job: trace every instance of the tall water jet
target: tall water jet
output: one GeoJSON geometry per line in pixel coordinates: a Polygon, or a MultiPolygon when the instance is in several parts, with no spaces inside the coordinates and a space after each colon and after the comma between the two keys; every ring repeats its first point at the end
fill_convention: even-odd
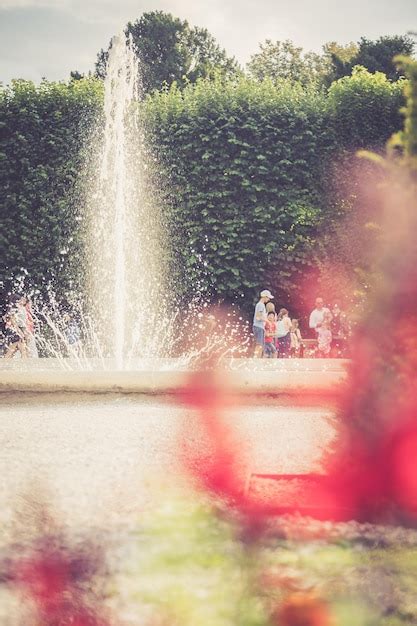
{"type": "Polygon", "coordinates": [[[162,261],[164,249],[159,211],[145,180],[145,173],[150,161],[139,120],[140,66],[131,41],[123,33],[113,38],[110,48],[104,85],[104,133],[98,149],[97,178],[91,185],[89,204],[90,210],[90,250],[88,251],[92,316],[95,320],[103,355],[114,358],[118,369],[122,368],[129,356],[161,356],[161,348],[166,347],[166,338],[156,340],[157,328],[168,326],[157,318],[156,305],[163,290],[162,279],[166,274],[162,261]]]}
{"type": "Polygon", "coordinates": [[[129,200],[128,195],[126,160],[126,117],[129,113],[129,108],[134,100],[137,90],[136,85],[137,69],[133,51],[131,46],[126,46],[121,36],[113,39],[109,55],[105,85],[104,109],[105,113],[105,136],[104,154],[100,174],[100,181],[104,189],[110,181],[114,197],[114,279],[113,283],[114,297],[114,334],[116,365],[121,368],[123,360],[123,352],[125,340],[127,295],[126,290],[126,263],[125,248],[127,213],[129,200]]]}

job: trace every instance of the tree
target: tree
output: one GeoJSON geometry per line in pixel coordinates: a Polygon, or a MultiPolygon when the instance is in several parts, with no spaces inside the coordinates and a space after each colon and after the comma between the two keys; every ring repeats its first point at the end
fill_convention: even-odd
{"type": "MultiPolygon", "coordinates": [[[[162,11],[155,11],[143,14],[139,20],[127,24],[125,31],[127,37],[131,36],[141,62],[141,80],[144,92],[148,93],[160,89],[165,85],[169,86],[175,81],[178,85],[183,86],[188,82],[193,82],[200,78],[205,78],[216,72],[231,76],[239,72],[239,67],[234,58],[228,57],[224,49],[220,48],[213,36],[206,29],[190,26],[187,21],[182,20],[162,11]]],[[[110,44],[106,52],[103,48],[98,55],[96,66],[96,75],[100,78],[104,78],[110,44]]]]}
{"type": "Polygon", "coordinates": [[[331,65],[328,57],[312,52],[303,53],[303,48],[297,46],[289,40],[273,42],[269,39],[260,44],[260,51],[252,56],[247,66],[249,75],[257,80],[261,80],[270,79],[274,82],[285,79],[305,85],[312,84],[322,84],[324,78],[331,69],[331,65]]]}
{"type": "Polygon", "coordinates": [[[327,77],[327,86],[342,76],[349,75],[352,69],[351,60],[358,54],[359,50],[358,44],[351,42],[345,45],[338,44],[337,42],[328,42],[323,47],[323,51],[328,60],[329,70],[327,77]]]}
{"type": "Polygon", "coordinates": [[[351,74],[353,67],[360,65],[364,67],[373,73],[378,72],[383,72],[391,81],[395,81],[404,76],[404,71],[395,65],[393,59],[397,55],[413,56],[415,48],[415,43],[409,35],[402,36],[384,36],[374,41],[362,37],[358,43],[357,53],[348,58],[340,54],[340,48],[336,50],[330,50],[335,79],[351,74]]]}
{"type": "Polygon", "coordinates": [[[70,79],[73,80],[81,80],[85,78],[86,78],[85,74],[80,73],[78,70],[75,70],[70,72],[70,79]]]}
{"type": "Polygon", "coordinates": [[[358,44],[351,42],[345,45],[339,44],[333,41],[326,43],[323,47],[324,55],[337,57],[340,61],[345,62],[349,62],[354,56],[358,54],[359,48],[358,44]]]}
{"type": "Polygon", "coordinates": [[[199,78],[206,78],[218,73],[222,74],[229,78],[235,76],[241,72],[235,59],[227,56],[224,50],[220,48],[213,36],[204,28],[195,27],[185,31],[179,43],[179,47],[182,53],[184,58],[188,58],[188,71],[186,75],[188,81],[194,82],[199,78]]]}

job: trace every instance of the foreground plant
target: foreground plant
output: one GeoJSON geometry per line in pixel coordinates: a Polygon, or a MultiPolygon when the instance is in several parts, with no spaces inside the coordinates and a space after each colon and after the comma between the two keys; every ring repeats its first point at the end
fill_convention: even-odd
{"type": "Polygon", "coordinates": [[[103,576],[103,551],[89,542],[77,547],[61,534],[50,534],[46,533],[24,548],[17,557],[12,553],[1,565],[2,580],[27,604],[36,626],[63,626],[69,624],[73,626],[110,626],[110,622],[101,607],[102,599],[97,594],[95,588],[98,576],[103,576]]]}
{"type": "Polygon", "coordinates": [[[378,162],[385,172],[385,180],[375,192],[373,201],[380,209],[381,243],[377,277],[367,309],[358,327],[355,338],[355,352],[349,378],[349,384],[339,412],[345,426],[338,443],[340,447],[329,468],[330,480],[327,491],[323,496],[336,515],[348,515],[360,520],[417,524],[417,386],[415,374],[417,369],[417,248],[415,237],[417,230],[417,62],[401,57],[399,61],[408,78],[406,89],[407,106],[404,110],[406,117],[404,130],[389,141],[386,158],[367,153],[361,155],[378,162]]]}

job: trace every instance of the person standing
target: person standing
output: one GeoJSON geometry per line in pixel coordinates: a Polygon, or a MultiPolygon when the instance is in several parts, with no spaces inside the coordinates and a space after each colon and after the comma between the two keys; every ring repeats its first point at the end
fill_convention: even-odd
{"type": "Polygon", "coordinates": [[[291,357],[301,358],[303,355],[303,346],[301,332],[299,326],[299,321],[296,319],[292,319],[291,334],[291,357]]]}
{"type": "Polygon", "coordinates": [[[275,358],[277,355],[277,351],[275,343],[276,331],[276,323],[275,319],[276,315],[274,311],[269,311],[267,314],[267,319],[265,323],[264,353],[265,358],[275,358]]]}
{"type": "Polygon", "coordinates": [[[277,330],[276,326],[277,316],[275,308],[275,304],[271,301],[269,301],[266,305],[266,309],[268,320],[269,318],[269,314],[270,312],[274,313],[275,328],[274,343],[275,348],[277,349],[277,330]]]}
{"type": "Polygon", "coordinates": [[[265,323],[267,318],[266,305],[274,297],[269,290],[263,290],[260,294],[260,299],[255,307],[253,322],[253,332],[255,340],[254,358],[259,358],[263,357],[265,333],[265,323]]]}
{"type": "Polygon", "coordinates": [[[317,339],[317,330],[321,325],[325,319],[325,315],[330,315],[331,319],[331,313],[329,309],[324,306],[324,302],[322,298],[318,297],[315,302],[315,307],[310,315],[309,322],[309,328],[314,331],[314,335],[317,339]]]}
{"type": "Polygon", "coordinates": [[[31,301],[28,296],[24,295],[21,300],[21,303],[25,310],[26,318],[26,337],[27,353],[28,357],[34,358],[38,358],[38,352],[36,344],[35,335],[35,326],[33,314],[31,301]]]}
{"type": "Polygon", "coordinates": [[[284,308],[281,308],[278,314],[277,319],[277,340],[278,358],[287,358],[290,356],[291,340],[291,331],[292,325],[288,310],[284,308]]]}
{"type": "Polygon", "coordinates": [[[4,357],[6,359],[11,359],[19,350],[21,358],[27,358],[27,352],[24,332],[19,325],[18,316],[17,318],[16,308],[11,308],[4,317],[5,323],[5,335],[6,351],[4,357]]]}

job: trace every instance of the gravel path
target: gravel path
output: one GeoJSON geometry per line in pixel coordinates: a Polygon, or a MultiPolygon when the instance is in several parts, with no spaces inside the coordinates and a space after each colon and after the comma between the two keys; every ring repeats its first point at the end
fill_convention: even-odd
{"type": "MultiPolygon", "coordinates": [[[[173,404],[168,400],[131,395],[3,394],[0,398],[0,525],[2,530],[0,545],[27,540],[37,500],[43,502],[46,493],[57,521],[67,526],[75,538],[91,530],[97,542],[102,537],[114,579],[104,602],[128,624],[136,625],[143,606],[137,596],[139,572],[148,555],[160,557],[161,546],[150,543],[141,534],[140,512],[148,505],[154,490],[160,499],[164,489],[181,482],[181,469],[178,459],[178,436],[185,431],[188,445],[198,445],[201,438],[196,414],[173,404]]],[[[264,551],[267,562],[289,580],[298,581],[302,588],[316,588],[336,606],[339,602],[346,614],[339,624],[349,626],[357,610],[343,608],[347,596],[362,610],[365,604],[373,620],[359,623],[400,624],[417,624],[417,610],[415,602],[415,551],[417,532],[395,527],[379,527],[368,524],[316,522],[308,518],[284,516],[271,521],[270,536],[264,551]],[[390,621],[393,614],[399,621],[390,621]]],[[[255,473],[299,473],[320,471],[320,458],[334,436],[332,409],[298,407],[262,400],[261,404],[241,407],[227,416],[240,438],[245,468],[255,473]]],[[[27,614],[17,595],[0,585],[0,625],[28,624],[27,614]]],[[[166,581],[160,573],[152,583],[166,581]]]]}
{"type": "MultiPolygon", "coordinates": [[[[181,474],[177,456],[179,431],[185,429],[189,445],[197,444],[200,436],[195,413],[172,404],[169,400],[132,395],[4,394],[0,398],[0,476],[0,520],[3,530],[10,531],[24,512],[27,500],[38,499],[37,490],[48,492],[55,509],[62,513],[68,525],[99,526],[128,522],[136,517],[149,498],[151,484],[168,485],[181,474]]],[[[240,438],[245,467],[260,473],[317,471],[322,453],[333,437],[330,409],[293,407],[262,400],[261,404],[242,407],[228,415],[240,438]],[[249,449],[245,456],[243,441],[249,449]]]]}

